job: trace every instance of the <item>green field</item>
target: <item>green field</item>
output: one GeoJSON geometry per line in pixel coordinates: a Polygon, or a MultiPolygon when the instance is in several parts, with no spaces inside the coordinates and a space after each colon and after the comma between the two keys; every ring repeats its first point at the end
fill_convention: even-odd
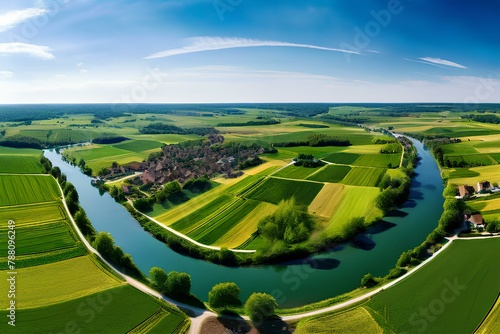
{"type": "MultiPolygon", "coordinates": [[[[59,333],[66,332],[69,327],[73,332],[78,329],[82,333],[104,333],[108,332],[121,333],[126,333],[133,329],[151,316],[161,308],[167,308],[171,313],[181,315],[176,317],[167,317],[165,321],[172,321],[172,325],[168,327],[163,323],[161,328],[175,328],[183,322],[185,318],[179,311],[174,311],[164,304],[130,286],[126,285],[106,290],[79,298],[48,306],[31,309],[17,310],[16,315],[19,319],[16,323],[15,333],[31,334],[35,328],[41,329],[45,332],[59,333]]],[[[11,329],[4,320],[0,325],[0,330],[3,334],[11,329]]],[[[7,311],[2,310],[0,316],[6,320],[7,311]]]]}
{"type": "Polygon", "coordinates": [[[357,159],[361,157],[361,154],[340,152],[341,153],[335,153],[327,156],[322,159],[324,160],[332,163],[341,164],[353,164],[357,159]]]}
{"type": "Polygon", "coordinates": [[[313,200],[323,186],[323,184],[312,182],[279,179],[271,177],[267,179],[251,192],[247,195],[248,197],[256,200],[268,202],[273,204],[277,204],[282,200],[294,197],[298,205],[299,204],[308,206],[313,200]]]}
{"type": "Polygon", "coordinates": [[[10,207],[2,207],[0,210],[0,228],[4,228],[8,226],[8,220],[13,220],[16,222],[16,226],[19,227],[28,224],[35,224],[44,222],[62,220],[66,218],[66,215],[63,209],[58,202],[50,202],[52,203],[34,204],[10,207]]]}
{"type": "Polygon", "coordinates": [[[40,157],[42,153],[42,151],[37,149],[21,148],[14,148],[2,146],[0,146],[0,155],[4,155],[11,156],[15,155],[28,156],[32,156],[36,158],[40,157]]]}
{"type": "Polygon", "coordinates": [[[0,175],[0,189],[3,189],[0,193],[0,206],[16,205],[23,204],[32,203],[53,201],[61,196],[59,189],[55,180],[51,176],[15,175],[0,175]]]}
{"type": "Polygon", "coordinates": [[[468,155],[445,155],[445,161],[448,160],[453,164],[454,162],[457,163],[461,163],[462,161],[467,164],[469,164],[475,166],[486,166],[490,165],[497,164],[496,160],[492,158],[489,154],[472,154],[468,155]]]}
{"type": "MultiPolygon", "coordinates": [[[[16,255],[19,256],[36,254],[69,248],[76,246],[76,240],[70,230],[70,228],[66,223],[61,221],[61,222],[46,223],[33,226],[21,227],[16,227],[15,235],[16,237],[16,255]]],[[[8,237],[7,230],[0,229],[0,254],[7,254],[8,237]]]]}
{"type": "Polygon", "coordinates": [[[392,168],[398,168],[401,160],[401,154],[364,154],[352,164],[358,166],[375,167],[379,167],[383,168],[387,167],[392,168]]]}
{"type": "Polygon", "coordinates": [[[115,144],[111,145],[115,148],[138,153],[142,153],[141,152],[155,149],[159,149],[163,144],[162,142],[150,140],[130,140],[115,144]]]}
{"type": "Polygon", "coordinates": [[[364,217],[366,222],[373,220],[382,216],[381,212],[374,206],[374,201],[380,192],[379,188],[371,187],[358,187],[346,186],[344,189],[341,201],[331,218],[329,225],[327,228],[328,233],[332,234],[337,233],[342,233],[348,225],[351,219],[355,217],[364,217]]]}
{"type": "Polygon", "coordinates": [[[13,155],[0,155],[0,173],[28,174],[36,174],[44,172],[44,168],[40,165],[39,159],[33,156],[13,155]]]}
{"type": "Polygon", "coordinates": [[[351,168],[351,170],[341,182],[347,185],[361,186],[370,187],[374,187],[378,185],[378,183],[386,171],[386,169],[378,168],[359,167],[351,168]]]}
{"type": "Polygon", "coordinates": [[[321,168],[311,168],[300,166],[296,166],[292,165],[285,168],[274,174],[273,175],[273,176],[293,179],[305,179],[311,174],[319,170],[321,168]]]}
{"type": "Polygon", "coordinates": [[[500,298],[497,298],[497,300],[495,304],[492,308],[490,312],[487,317],[475,333],[480,334],[490,334],[499,333],[500,331],[500,298]]]}
{"type": "Polygon", "coordinates": [[[500,250],[500,238],[481,240],[457,240],[437,257],[412,275],[395,286],[375,296],[366,305],[388,322],[394,331],[399,333],[404,331],[410,333],[424,332],[429,333],[472,333],[484,317],[497,298],[500,287],[500,259],[495,256],[478,256],[478,254],[498,254],[500,250]]]}
{"type": "Polygon", "coordinates": [[[308,179],[315,181],[324,182],[336,183],[341,182],[344,178],[350,171],[352,167],[346,166],[329,165],[322,170],[315,174],[310,176],[308,179]]]}
{"type": "Polygon", "coordinates": [[[319,334],[342,333],[368,333],[372,334],[383,333],[382,329],[366,310],[362,307],[356,308],[341,312],[333,313],[307,318],[300,320],[296,329],[295,334],[307,334],[312,333],[319,334]]]}
{"type": "MultiPolygon", "coordinates": [[[[87,256],[82,256],[76,258],[43,265],[26,268],[18,269],[17,274],[19,281],[18,290],[16,294],[16,305],[20,308],[27,308],[38,307],[58,303],[88,295],[94,293],[122,284],[116,277],[106,272],[92,260],[87,256]]],[[[1,280],[0,285],[1,291],[7,291],[7,280],[1,280]]],[[[5,298],[0,301],[0,305],[3,310],[9,301],[5,298]]],[[[5,272],[4,276],[8,276],[5,272]]]]}

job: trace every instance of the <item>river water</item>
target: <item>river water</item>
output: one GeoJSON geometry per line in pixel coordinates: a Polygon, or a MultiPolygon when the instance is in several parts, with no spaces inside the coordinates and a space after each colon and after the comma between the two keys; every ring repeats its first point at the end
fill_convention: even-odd
{"type": "Polygon", "coordinates": [[[153,266],[161,267],[167,272],[172,270],[189,273],[192,278],[192,292],[203,300],[207,300],[207,293],[216,283],[231,281],[236,283],[241,289],[240,297],[243,302],[253,292],[266,292],[274,295],[281,307],[294,307],[336,296],[354,289],[359,286],[360,278],[368,272],[376,276],[384,276],[395,264],[401,253],[420,244],[436,226],[442,211],[442,182],[437,164],[423,145],[417,141],[413,141],[421,158],[419,165],[415,169],[416,175],[413,179],[410,197],[403,207],[384,219],[368,231],[356,237],[353,242],[340,245],[330,250],[303,260],[281,265],[235,268],[224,267],[178,254],[143,230],[135,219],[107,193],[101,194],[99,190],[91,185],[91,179],[75,167],[63,161],[61,155],[54,150],[44,150],[45,156],[67,176],[68,181],[74,184],[79,194],[80,202],[96,230],[109,232],[114,237],[115,243],[132,256],[135,263],[146,275],[153,266]]]}

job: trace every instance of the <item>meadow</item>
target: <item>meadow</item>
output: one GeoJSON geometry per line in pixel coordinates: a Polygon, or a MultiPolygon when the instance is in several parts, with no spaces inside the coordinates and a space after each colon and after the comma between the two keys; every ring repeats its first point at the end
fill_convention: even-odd
{"type": "Polygon", "coordinates": [[[347,174],[351,171],[351,167],[342,165],[329,165],[324,168],[313,175],[311,175],[306,179],[322,182],[337,183],[341,182],[347,174]]]}
{"type": "MultiPolygon", "coordinates": [[[[82,333],[100,333],[104,330],[112,328],[114,332],[127,333],[150,317],[161,308],[165,308],[175,316],[167,316],[164,321],[160,322],[161,328],[176,328],[184,323],[186,318],[178,311],[172,309],[165,304],[143,293],[128,285],[123,285],[74,299],[42,307],[17,310],[16,314],[21,321],[16,322],[16,333],[24,333],[29,334],[33,333],[33,328],[42,328],[47,332],[61,333],[71,328],[82,333]],[[170,322],[169,326],[164,322],[170,322]]],[[[8,326],[6,320],[0,324],[1,332],[8,332],[8,326]]],[[[6,318],[7,311],[1,310],[0,316],[6,318]]]]}
{"type": "Polygon", "coordinates": [[[60,192],[55,180],[50,176],[18,175],[4,175],[0,175],[0,189],[4,190],[0,194],[0,206],[16,205],[21,204],[44,202],[53,201],[60,197],[60,192]]]}
{"type": "Polygon", "coordinates": [[[361,155],[360,154],[352,153],[341,152],[339,153],[334,153],[323,158],[322,160],[324,160],[332,163],[349,165],[354,163],[357,159],[361,157],[361,155]]]}
{"type": "Polygon", "coordinates": [[[497,194],[484,197],[479,197],[475,199],[466,202],[467,207],[469,208],[471,212],[481,212],[483,219],[487,222],[496,219],[500,218],[500,194],[497,194]]]}
{"type": "Polygon", "coordinates": [[[310,175],[318,171],[321,168],[312,168],[300,166],[296,166],[292,165],[281,170],[274,174],[273,175],[273,176],[293,179],[305,179],[310,175]]]}
{"type": "Polygon", "coordinates": [[[323,184],[309,181],[301,181],[282,179],[271,177],[262,182],[256,189],[250,192],[247,196],[252,199],[268,202],[274,204],[278,204],[281,200],[286,199],[295,198],[297,204],[309,206],[308,205],[312,202],[323,186],[323,184]]]}
{"type": "Polygon", "coordinates": [[[484,320],[480,327],[479,327],[475,333],[480,334],[489,334],[498,333],[500,330],[500,298],[497,298],[497,300],[487,316],[484,320]]]}
{"type": "Polygon", "coordinates": [[[359,167],[353,167],[349,172],[342,181],[343,184],[349,185],[369,187],[376,187],[384,174],[385,174],[386,170],[381,168],[359,167]]]}
{"type": "Polygon", "coordinates": [[[16,226],[19,227],[26,225],[34,225],[38,223],[62,220],[66,218],[66,215],[63,209],[58,202],[48,202],[50,203],[37,204],[39,203],[18,206],[6,207],[2,207],[0,210],[0,228],[6,228],[8,220],[13,220],[16,222],[16,226]]]}
{"type": "Polygon", "coordinates": [[[41,165],[38,158],[34,156],[16,155],[4,155],[0,154],[0,173],[10,173],[17,174],[15,173],[26,174],[36,174],[43,173],[44,169],[41,165]]]}
{"type": "Polygon", "coordinates": [[[500,273],[497,269],[500,263],[496,257],[484,256],[476,256],[480,254],[498,253],[500,249],[500,239],[486,239],[484,240],[459,240],[455,241],[435,259],[413,274],[395,286],[373,297],[366,305],[376,313],[390,325],[393,331],[400,332],[466,333],[470,333],[474,331],[495,301],[498,295],[500,278],[500,273]],[[426,315],[418,310],[426,310],[426,315]]]}

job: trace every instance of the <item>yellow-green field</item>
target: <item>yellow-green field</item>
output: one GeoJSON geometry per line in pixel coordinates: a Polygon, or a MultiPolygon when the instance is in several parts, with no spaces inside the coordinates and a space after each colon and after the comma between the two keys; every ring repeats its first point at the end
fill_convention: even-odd
{"type": "Polygon", "coordinates": [[[66,215],[59,202],[48,202],[50,203],[36,204],[38,203],[18,206],[2,207],[0,210],[0,228],[6,228],[8,220],[13,220],[16,222],[16,226],[31,225],[45,222],[62,220],[66,218],[66,215]]]}
{"type": "Polygon", "coordinates": [[[443,173],[444,177],[448,178],[450,182],[459,185],[463,184],[474,185],[474,186],[479,182],[486,180],[490,182],[500,182],[500,167],[497,165],[493,165],[491,166],[487,166],[475,167],[467,169],[467,170],[471,176],[461,177],[463,175],[463,171],[460,169],[445,169],[443,173]]]}
{"type": "Polygon", "coordinates": [[[311,204],[309,206],[309,212],[322,217],[329,218],[333,216],[342,200],[344,192],[344,185],[340,184],[327,183],[318,194],[311,204]]]}
{"type": "MultiPolygon", "coordinates": [[[[110,274],[106,274],[96,263],[87,256],[83,256],[72,259],[33,267],[17,269],[17,286],[16,303],[19,308],[30,308],[44,306],[73,299],[97,292],[122,284],[118,279],[110,274]]],[[[7,280],[0,280],[0,289],[3,291],[8,291],[7,280]]],[[[8,307],[8,299],[2,298],[0,302],[0,307],[4,309],[8,307]]],[[[5,272],[3,276],[8,276],[5,272]]]]}
{"type": "Polygon", "coordinates": [[[496,302],[485,319],[481,325],[474,334],[494,334],[500,332],[500,298],[497,298],[496,302]]]}
{"type": "Polygon", "coordinates": [[[353,333],[351,334],[366,333],[375,334],[385,332],[372,317],[369,312],[362,307],[356,308],[336,313],[332,313],[304,319],[299,322],[295,332],[293,333],[300,334],[312,333],[319,334],[342,333],[353,333]]]}

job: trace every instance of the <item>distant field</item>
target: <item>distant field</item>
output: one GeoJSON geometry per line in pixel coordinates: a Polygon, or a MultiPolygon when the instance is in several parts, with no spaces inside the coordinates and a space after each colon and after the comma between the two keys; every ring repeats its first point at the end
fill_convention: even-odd
{"type": "Polygon", "coordinates": [[[453,183],[458,184],[467,184],[474,185],[481,181],[487,180],[491,182],[500,182],[500,169],[498,165],[493,165],[491,166],[487,166],[475,167],[467,169],[445,169],[444,175],[448,177],[453,183]]]}
{"type": "Polygon", "coordinates": [[[10,207],[2,207],[0,210],[0,228],[7,227],[8,220],[13,220],[16,222],[16,226],[19,227],[28,224],[35,224],[49,221],[62,220],[66,218],[66,214],[61,207],[58,202],[51,202],[53,203],[34,204],[10,207]]]}
{"type": "MultiPolygon", "coordinates": [[[[16,314],[21,321],[16,322],[16,333],[31,334],[34,328],[41,328],[48,333],[61,333],[67,329],[68,324],[84,333],[100,333],[110,328],[112,332],[121,333],[126,333],[133,329],[155,313],[162,307],[169,309],[170,313],[181,315],[177,317],[167,317],[165,321],[172,322],[170,327],[163,323],[161,328],[176,328],[186,317],[162,303],[130,286],[126,285],[117,287],[72,300],[48,306],[23,310],[17,310],[16,314]]],[[[0,325],[0,332],[7,332],[10,328],[4,320],[0,325]]],[[[0,316],[6,319],[7,311],[1,310],[0,316]]]]}
{"type": "Polygon", "coordinates": [[[378,168],[358,167],[354,167],[341,182],[347,185],[361,186],[370,187],[375,187],[386,171],[386,169],[378,168]]]}
{"type": "Polygon", "coordinates": [[[305,205],[307,206],[311,203],[323,186],[323,184],[311,182],[288,180],[273,178],[267,179],[254,190],[247,195],[250,198],[257,200],[268,202],[274,204],[278,204],[281,200],[295,197],[297,204],[305,205]]]}
{"type": "Polygon", "coordinates": [[[17,134],[13,136],[14,138],[27,136],[37,138],[43,142],[54,143],[65,141],[82,142],[87,142],[97,137],[98,136],[97,132],[94,132],[95,129],[88,128],[83,130],[73,129],[50,129],[46,130],[38,129],[24,129],[20,130],[17,134]]]}
{"type": "Polygon", "coordinates": [[[394,168],[399,167],[401,157],[401,153],[397,154],[369,154],[363,155],[352,164],[358,166],[377,167],[385,168],[388,167],[394,168]]]}
{"type": "Polygon", "coordinates": [[[371,187],[356,187],[346,186],[343,193],[341,201],[330,220],[327,230],[330,234],[335,233],[342,233],[351,219],[355,217],[364,217],[366,222],[378,216],[381,216],[381,212],[375,207],[374,202],[375,199],[380,192],[379,188],[371,187]]]}
{"type": "Polygon", "coordinates": [[[334,214],[338,206],[342,200],[344,191],[344,185],[339,184],[327,183],[321,190],[309,206],[309,212],[316,215],[324,217],[329,218],[334,214]]]}
{"type": "Polygon", "coordinates": [[[272,214],[276,210],[276,206],[272,204],[265,202],[260,202],[253,210],[239,221],[236,226],[235,226],[229,230],[217,240],[212,244],[222,247],[235,248],[242,244],[251,237],[251,234],[257,230],[258,224],[261,219],[272,214]]]}
{"type": "Polygon", "coordinates": [[[424,134],[431,135],[441,135],[458,138],[461,137],[468,137],[490,135],[495,134],[499,134],[500,130],[478,126],[474,123],[470,126],[466,126],[444,127],[436,127],[423,131],[424,134]]]}
{"type": "Polygon", "coordinates": [[[44,170],[40,163],[38,158],[33,156],[13,155],[0,155],[0,173],[26,174],[36,174],[44,172],[44,170]]]}
{"type": "Polygon", "coordinates": [[[321,168],[310,168],[301,166],[297,166],[291,165],[281,170],[272,176],[287,178],[296,179],[305,179],[311,174],[319,170],[321,168]]]}
{"type": "Polygon", "coordinates": [[[482,256],[476,254],[498,254],[500,250],[500,238],[480,240],[457,240],[437,257],[412,275],[393,287],[374,296],[366,305],[389,323],[393,331],[398,333],[403,332],[415,333],[419,332],[434,333],[472,333],[479,324],[497,298],[500,287],[500,273],[498,269],[500,262],[499,257],[482,256]],[[427,310],[428,318],[424,315],[418,310],[427,310]],[[426,319],[437,319],[439,321],[430,321],[426,319]]]}
{"type": "Polygon", "coordinates": [[[307,178],[315,181],[335,183],[341,182],[344,178],[350,171],[352,167],[340,165],[328,165],[322,170],[307,178]]]}
{"type": "Polygon", "coordinates": [[[3,189],[0,193],[0,206],[24,204],[42,202],[53,201],[61,196],[55,180],[50,176],[14,175],[0,175],[0,189],[3,189]]]}
{"type": "Polygon", "coordinates": [[[362,156],[360,155],[361,154],[340,152],[341,153],[335,153],[330,155],[323,158],[323,160],[333,163],[340,164],[348,164],[346,165],[352,164],[359,158],[362,156]]]}
{"type": "Polygon", "coordinates": [[[363,307],[356,308],[341,312],[326,314],[308,318],[302,319],[299,323],[294,334],[300,334],[312,333],[319,334],[342,333],[366,333],[375,334],[384,332],[378,324],[363,307]]]}
{"type": "Polygon", "coordinates": [[[149,150],[156,149],[158,149],[164,144],[158,141],[148,140],[129,140],[121,143],[111,145],[115,148],[134,152],[138,153],[149,150]]]}
{"type": "Polygon", "coordinates": [[[444,159],[446,160],[450,160],[450,162],[454,162],[459,163],[462,161],[469,164],[486,166],[490,165],[497,164],[496,160],[491,157],[490,155],[486,154],[470,154],[468,155],[445,155],[444,159]]]}
{"type": "Polygon", "coordinates": [[[6,155],[10,156],[15,155],[28,156],[32,156],[38,158],[42,154],[42,150],[35,149],[21,148],[14,148],[2,146],[0,146],[0,155],[6,155]]]}
{"type": "MultiPolygon", "coordinates": [[[[105,273],[87,256],[82,256],[73,259],[32,267],[17,270],[17,275],[19,279],[19,288],[16,294],[16,305],[20,308],[28,308],[44,306],[77,298],[122,284],[119,280],[110,274],[105,273]]],[[[8,291],[7,280],[0,280],[0,288],[4,291],[8,291]]],[[[3,310],[7,307],[8,299],[2,298],[0,302],[0,306],[3,310]]]]}
{"type": "MultiPolygon", "coordinates": [[[[56,222],[24,227],[16,227],[16,255],[19,256],[34,254],[46,252],[73,247],[76,246],[76,240],[70,231],[70,227],[66,223],[61,221],[62,222],[56,222]]],[[[7,254],[8,237],[7,230],[0,229],[0,254],[7,254]]]]}

